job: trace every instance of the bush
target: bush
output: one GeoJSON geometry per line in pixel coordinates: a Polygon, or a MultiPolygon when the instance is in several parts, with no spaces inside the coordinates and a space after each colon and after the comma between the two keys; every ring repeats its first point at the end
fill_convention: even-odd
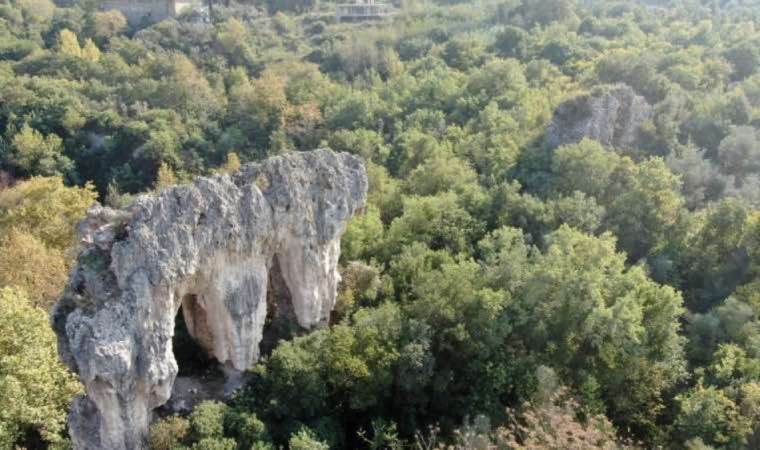
{"type": "Polygon", "coordinates": [[[312,431],[307,428],[303,428],[292,435],[288,443],[290,450],[327,450],[330,448],[326,443],[319,441],[312,431]]]}
{"type": "Polygon", "coordinates": [[[444,58],[447,64],[455,69],[466,70],[472,68],[481,64],[485,54],[485,45],[483,41],[476,38],[454,38],[447,43],[444,50],[444,58]]]}
{"type": "MultiPolygon", "coordinates": [[[[526,406],[509,425],[498,429],[495,434],[496,448],[519,448],[527,450],[552,449],[561,450],[606,450],[635,448],[624,443],[618,442],[614,428],[607,418],[602,415],[589,417],[584,421],[580,421],[577,416],[580,405],[572,399],[564,399],[566,392],[561,389],[544,404],[526,406]]],[[[467,437],[466,433],[458,433],[459,438],[467,437]]]]}
{"type": "Polygon", "coordinates": [[[213,401],[204,401],[196,406],[189,418],[193,434],[197,439],[222,437],[223,435],[225,414],[228,407],[224,403],[213,401]]]}
{"type": "Polygon", "coordinates": [[[225,429],[229,434],[235,437],[237,442],[245,447],[249,445],[255,447],[263,444],[270,439],[265,424],[254,414],[246,412],[234,410],[229,410],[224,419],[225,429]]]}
{"type": "Polygon", "coordinates": [[[0,292],[0,448],[7,449],[28,445],[24,440],[35,434],[45,442],[54,444],[63,440],[60,434],[64,429],[67,407],[73,396],[81,391],[79,383],[59,361],[56,349],[56,338],[49,326],[47,313],[43,310],[32,306],[23,295],[4,287],[0,292]]]}
{"type": "Polygon", "coordinates": [[[152,425],[150,429],[149,443],[151,450],[174,450],[188,438],[190,427],[188,420],[184,418],[176,416],[172,416],[160,420],[152,425]]]}
{"type": "Polygon", "coordinates": [[[226,438],[203,438],[192,446],[192,450],[236,450],[236,444],[234,440],[226,438]]]}

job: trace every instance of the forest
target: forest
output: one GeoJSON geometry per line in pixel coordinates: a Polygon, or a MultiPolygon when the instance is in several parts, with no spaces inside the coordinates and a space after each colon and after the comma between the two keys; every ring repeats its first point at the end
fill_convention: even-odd
{"type": "MultiPolygon", "coordinates": [[[[365,161],[370,179],[367,210],[350,223],[342,241],[338,303],[329,326],[306,334],[283,326],[282,337],[251,371],[252,381],[228,401],[204,401],[187,415],[164,415],[151,426],[150,446],[155,450],[372,449],[759,449],[760,441],[760,3],[756,0],[402,0],[383,21],[337,22],[333,3],[310,0],[259,0],[213,4],[206,19],[190,14],[152,24],[132,24],[119,11],[103,11],[99,1],[0,0],[0,449],[70,449],[66,426],[69,402],[82,388],[59,360],[48,314],[65,284],[76,254],[75,225],[93,201],[122,208],[137,195],[276,155],[325,147],[358,155],[365,161]]],[[[186,343],[177,338],[175,352],[180,359],[186,343]]]]}

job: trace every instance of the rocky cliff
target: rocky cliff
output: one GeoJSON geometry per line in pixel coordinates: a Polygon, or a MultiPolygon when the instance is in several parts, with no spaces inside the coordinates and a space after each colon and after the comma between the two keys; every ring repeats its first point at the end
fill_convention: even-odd
{"type": "Polygon", "coordinates": [[[637,147],[641,126],[653,117],[653,109],[644,98],[636,94],[628,85],[618,84],[601,89],[593,93],[572,99],[560,105],[557,109],[546,133],[546,142],[551,147],[578,142],[585,137],[595,140],[608,147],[629,148],[637,147]]]}
{"type": "Polygon", "coordinates": [[[319,150],[272,158],[261,163],[245,165],[238,173],[197,179],[194,183],[167,189],[155,196],[142,196],[126,211],[93,206],[79,226],[83,247],[64,294],[53,311],[53,325],[58,337],[60,357],[80,376],[87,393],[73,402],[69,427],[76,449],[145,449],[152,410],[168,401],[178,369],[172,349],[175,318],[181,307],[190,335],[232,374],[244,371],[257,361],[266,314],[269,271],[276,270],[286,289],[299,325],[307,329],[326,323],[335,301],[340,240],[348,219],[364,206],[368,181],[363,163],[351,155],[319,150]]]}

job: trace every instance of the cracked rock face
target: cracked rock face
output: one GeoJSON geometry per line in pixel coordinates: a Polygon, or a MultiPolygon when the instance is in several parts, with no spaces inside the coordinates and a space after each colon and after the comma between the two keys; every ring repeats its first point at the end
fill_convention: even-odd
{"type": "Polygon", "coordinates": [[[633,148],[638,144],[641,126],[653,117],[653,109],[644,98],[636,94],[632,88],[622,83],[608,88],[606,92],[571,99],[558,107],[547,129],[546,142],[552,148],[567,144],[577,143],[585,137],[595,140],[608,147],[633,148]]]}
{"type": "Polygon", "coordinates": [[[115,210],[94,206],[79,226],[83,247],[65,292],[53,312],[53,325],[57,334],[61,359],[80,376],[87,394],[74,400],[70,416],[70,431],[76,449],[145,449],[152,410],[168,401],[178,369],[172,350],[175,317],[181,305],[190,335],[229,371],[242,372],[257,362],[266,313],[269,270],[276,266],[285,285],[299,326],[308,329],[326,323],[335,302],[340,239],[349,218],[364,207],[368,180],[363,164],[351,155],[324,150],[310,152],[294,153],[243,166],[237,173],[197,179],[193,184],[168,188],[156,196],[140,196],[128,210],[115,210]]]}

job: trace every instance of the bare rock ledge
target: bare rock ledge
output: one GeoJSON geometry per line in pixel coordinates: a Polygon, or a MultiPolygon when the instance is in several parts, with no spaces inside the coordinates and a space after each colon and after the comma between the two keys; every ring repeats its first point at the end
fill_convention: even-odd
{"type": "Polygon", "coordinates": [[[364,207],[368,183],[363,162],[349,154],[318,150],[272,158],[260,163],[244,165],[236,174],[198,178],[194,183],[166,189],[156,196],[140,196],[127,211],[93,206],[79,226],[83,247],[64,293],[52,313],[61,359],[80,376],[87,394],[74,399],[68,426],[76,449],[146,449],[152,410],[168,401],[178,369],[172,349],[175,318],[181,306],[191,336],[231,372],[242,372],[256,363],[266,315],[268,272],[275,267],[287,288],[298,324],[307,329],[326,323],[335,302],[341,237],[350,218],[364,207]]]}
{"type": "Polygon", "coordinates": [[[640,143],[642,126],[654,116],[653,109],[642,96],[637,95],[631,87],[623,84],[616,84],[599,90],[594,93],[577,97],[566,101],[558,107],[551,122],[547,127],[546,142],[551,149],[561,145],[577,143],[584,138],[590,138],[607,147],[615,147],[624,149],[637,147],[640,143]]]}

